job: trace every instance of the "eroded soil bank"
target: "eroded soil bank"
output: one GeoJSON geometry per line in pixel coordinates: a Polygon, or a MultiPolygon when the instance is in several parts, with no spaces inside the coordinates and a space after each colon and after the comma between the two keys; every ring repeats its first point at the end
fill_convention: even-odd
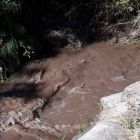
{"type": "Polygon", "coordinates": [[[60,139],[71,140],[73,136],[89,126],[89,121],[100,112],[100,108],[99,101],[101,97],[120,92],[127,86],[139,80],[140,80],[140,50],[134,47],[125,45],[121,46],[109,46],[104,42],[102,43],[94,44],[90,45],[83,50],[60,49],[57,55],[53,57],[32,62],[22,69],[21,74],[8,84],[0,86],[0,131],[1,135],[0,140],[24,140],[22,139],[33,140],[41,139],[48,140],[55,140],[60,139]]]}

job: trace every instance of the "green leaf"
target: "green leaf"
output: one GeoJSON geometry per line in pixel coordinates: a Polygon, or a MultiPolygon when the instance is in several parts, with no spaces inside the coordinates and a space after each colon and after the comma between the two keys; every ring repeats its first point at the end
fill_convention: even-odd
{"type": "Polygon", "coordinates": [[[8,41],[5,45],[5,46],[7,49],[6,48],[7,52],[7,56],[12,59],[16,59],[18,55],[18,46],[16,40],[11,39],[9,40],[8,41]]]}
{"type": "Polygon", "coordinates": [[[23,52],[23,56],[28,56],[30,59],[30,55],[34,53],[33,46],[33,41],[31,37],[24,35],[25,36],[20,36],[18,40],[18,42],[19,46],[24,48],[25,51],[23,52]]]}
{"type": "Polygon", "coordinates": [[[20,46],[25,48],[25,46],[31,46],[33,42],[32,38],[26,35],[22,36],[18,39],[18,42],[20,46]]]}
{"type": "Polygon", "coordinates": [[[24,27],[16,23],[14,23],[11,25],[13,33],[16,35],[24,35],[26,31],[24,27]]]}
{"type": "Polygon", "coordinates": [[[26,50],[23,54],[23,56],[27,56],[31,53],[30,52],[26,50]]]}
{"type": "Polygon", "coordinates": [[[0,83],[3,82],[3,77],[2,72],[3,70],[1,66],[0,69],[0,83]]]}

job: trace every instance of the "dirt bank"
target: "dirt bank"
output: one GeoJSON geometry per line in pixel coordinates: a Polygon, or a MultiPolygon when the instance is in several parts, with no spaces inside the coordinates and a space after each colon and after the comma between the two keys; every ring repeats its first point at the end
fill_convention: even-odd
{"type": "Polygon", "coordinates": [[[35,139],[54,140],[61,139],[64,135],[66,140],[71,140],[73,136],[89,126],[89,122],[93,116],[98,114],[100,111],[99,101],[101,97],[120,92],[128,85],[137,81],[140,80],[140,50],[131,46],[110,46],[103,42],[104,43],[92,44],[82,50],[60,49],[56,56],[47,59],[37,60],[24,67],[18,77],[8,84],[0,86],[0,93],[1,97],[0,106],[0,131],[1,135],[0,140],[12,139],[16,139],[20,140],[24,139],[37,140],[35,139]]]}

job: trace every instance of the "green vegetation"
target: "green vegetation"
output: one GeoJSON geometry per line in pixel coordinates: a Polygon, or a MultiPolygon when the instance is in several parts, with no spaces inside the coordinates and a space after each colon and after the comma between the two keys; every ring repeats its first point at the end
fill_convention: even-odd
{"type": "Polygon", "coordinates": [[[126,120],[127,124],[127,128],[130,129],[134,129],[133,120],[134,119],[128,119],[126,120]]]}
{"type": "Polygon", "coordinates": [[[3,67],[3,73],[6,73],[2,75],[4,76],[5,75],[4,79],[7,79],[6,74],[7,73],[11,73],[21,64],[20,62],[20,58],[25,57],[29,57],[29,58],[33,57],[34,54],[35,56],[35,51],[33,47],[33,41],[26,33],[26,32],[25,28],[21,25],[17,23],[16,24],[18,18],[17,17],[21,8],[21,2],[16,0],[12,1],[6,0],[2,0],[0,3],[0,67],[3,67]]]}
{"type": "Polygon", "coordinates": [[[115,35],[120,35],[120,32],[126,33],[132,29],[139,29],[139,20],[140,0],[103,0],[105,1],[99,0],[100,1],[92,0],[75,0],[66,2],[61,0],[52,0],[48,1],[44,0],[40,1],[34,0],[30,1],[26,0],[1,0],[0,3],[0,65],[3,69],[2,75],[4,80],[12,74],[18,67],[27,62],[39,55],[35,53],[40,49],[36,43],[41,44],[42,47],[49,50],[53,45],[61,47],[65,46],[71,43],[75,44],[74,40],[79,42],[85,42],[89,43],[95,41],[101,40],[105,40],[115,35]],[[50,45],[47,45],[49,41],[50,45]]]}
{"type": "Polygon", "coordinates": [[[76,132],[78,129],[79,133],[81,133],[85,130],[84,129],[81,125],[74,125],[73,128],[76,132]]]}
{"type": "Polygon", "coordinates": [[[3,82],[2,69],[2,67],[0,67],[0,82],[3,82]]]}
{"type": "Polygon", "coordinates": [[[58,140],[64,140],[65,138],[66,137],[61,134],[60,134],[56,137],[58,137],[58,140]]]}
{"type": "Polygon", "coordinates": [[[78,133],[82,133],[84,130],[84,129],[81,123],[82,119],[80,115],[80,110],[78,106],[76,108],[75,106],[75,111],[77,118],[78,116],[79,124],[78,125],[74,125],[73,128],[74,130],[80,132],[78,133]]]}
{"type": "Polygon", "coordinates": [[[91,117],[87,119],[87,122],[90,127],[90,125],[91,121],[92,123],[92,118],[91,117]]]}

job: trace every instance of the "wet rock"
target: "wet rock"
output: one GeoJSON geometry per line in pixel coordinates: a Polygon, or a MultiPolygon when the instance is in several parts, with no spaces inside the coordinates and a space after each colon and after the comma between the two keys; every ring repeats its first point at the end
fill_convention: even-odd
{"type": "Polygon", "coordinates": [[[18,124],[14,125],[13,126],[12,124],[11,129],[17,130],[21,130],[25,129],[22,125],[18,124]]]}
{"type": "Polygon", "coordinates": [[[111,45],[116,44],[118,42],[118,38],[117,37],[113,37],[108,43],[111,45]]]}
{"type": "Polygon", "coordinates": [[[118,42],[122,44],[128,44],[130,40],[128,37],[124,36],[124,37],[119,38],[118,42]]]}
{"type": "Polygon", "coordinates": [[[75,137],[75,138],[72,139],[74,140],[78,140],[76,139],[81,140],[124,140],[126,138],[126,134],[124,132],[123,128],[120,126],[116,124],[112,123],[99,123],[96,125],[90,130],[82,136],[79,138],[75,137]]]}
{"type": "Polygon", "coordinates": [[[16,135],[18,135],[18,134],[23,136],[23,138],[27,135],[29,138],[30,134],[33,138],[37,139],[40,139],[40,137],[43,139],[47,140],[51,139],[53,140],[57,140],[58,136],[62,134],[52,125],[44,122],[43,122],[34,116],[34,111],[36,111],[39,113],[43,106],[47,100],[43,98],[36,98],[38,97],[32,98],[34,97],[27,99],[29,98],[16,98],[12,97],[14,98],[4,98],[0,103],[2,107],[0,111],[1,111],[0,118],[0,133],[2,136],[2,138],[5,138],[5,132],[11,133],[10,132],[16,131],[16,135]],[[11,131],[12,130],[14,131],[11,131]]]}

